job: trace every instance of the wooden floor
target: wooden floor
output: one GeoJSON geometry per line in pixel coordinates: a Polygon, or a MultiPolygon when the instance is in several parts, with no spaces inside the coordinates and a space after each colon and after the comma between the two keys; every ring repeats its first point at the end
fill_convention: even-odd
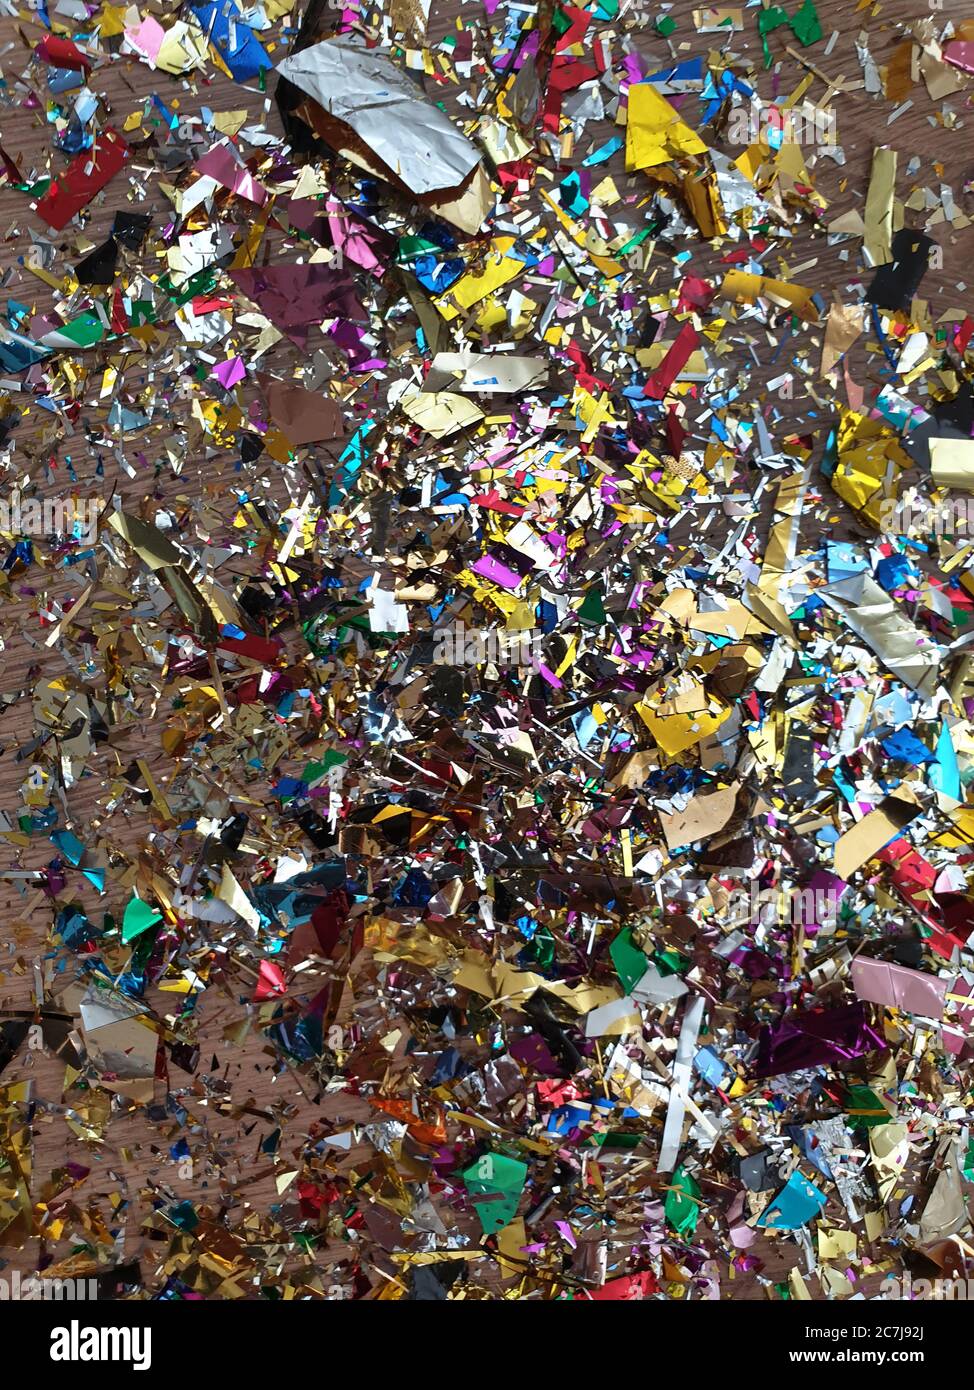
{"type": "MultiPolygon", "coordinates": [[[[257,1286],[316,1276],[318,1289],[350,1288],[350,1261],[361,1251],[361,1277],[378,1292],[395,1270],[379,1234],[365,1233],[354,1248],[337,1236],[320,1246],[313,1261],[296,1253],[285,1232],[298,1216],[291,1180],[309,1135],[374,1117],[368,1104],[346,1092],[318,1098],[314,1080],[283,1064],[255,1027],[241,1040],[246,979],[231,972],[204,991],[196,1015],[201,1061],[195,1077],[172,1068],[168,1085],[187,1115],[154,1120],[145,1107],[117,1102],[107,1118],[107,1092],[65,1091],[65,1063],[53,1050],[65,1032],[48,1024],[45,1049],[22,1046],[1,1077],[8,1088],[29,1079],[34,1097],[31,1196],[46,1234],[27,1236],[20,1222],[8,1229],[0,1254],[20,1269],[34,1269],[85,1241],[97,1247],[100,1267],[138,1259],[144,1288],[156,1291],[169,1273],[183,1271],[210,1296],[255,1297],[257,1286]],[[146,1225],[154,1207],[189,1201],[206,1211],[203,1229],[174,1249],[171,1225],[152,1217],[168,1239],[152,1238],[146,1225]],[[70,1163],[89,1170],[70,1191],[50,1176],[70,1163]],[[190,1144],[192,1173],[169,1155],[180,1138],[190,1144]],[[260,1146],[278,1128],[282,1132],[276,1158],[260,1146]],[[63,1218],[52,1230],[42,1203],[63,1218]],[[201,1272],[200,1253],[213,1256],[201,1272]]],[[[116,444],[87,442],[104,438],[111,393],[98,394],[110,353],[89,353],[86,404],[74,421],[33,401],[18,428],[2,491],[26,474],[45,479],[45,491],[105,497],[116,490],[127,509],[151,519],[158,508],[194,513],[194,528],[216,545],[231,535],[235,488],[285,501],[283,470],[265,457],[242,474],[233,454],[208,448],[183,400],[160,406],[147,429],[116,444]]],[[[169,698],[157,697],[126,597],[126,570],[103,565],[92,601],[107,638],[114,623],[122,633],[121,665],[135,673],[132,701],[116,697],[108,716],[109,736],[86,760],[86,775],[66,792],[67,820],[84,843],[114,862],[104,900],[72,873],[69,892],[93,914],[121,911],[128,896],[124,870],[143,854],[170,858],[176,845],[134,795],[117,791],[122,771],[141,758],[165,795],[180,771],[161,741],[174,716],[169,698]]],[[[97,700],[105,697],[104,652],[87,671],[77,641],[47,643],[38,615],[80,593],[86,576],[36,564],[0,597],[0,805],[15,827],[32,758],[20,754],[44,733],[34,694],[44,683],[63,679],[97,700]]],[[[965,177],[974,177],[971,118],[962,92],[949,103],[966,123],[961,131],[942,131],[922,85],[911,88],[913,107],[888,126],[892,104],[854,89],[832,98],[845,165],[818,161],[816,183],[829,200],[828,220],[863,204],[873,146],[885,142],[900,151],[898,194],[904,200],[912,187],[950,188],[962,208],[965,177]]],[[[5,295],[43,316],[59,297],[23,264],[33,237],[53,240],[55,276],[104,238],[119,207],[151,213],[156,238],[171,209],[147,148],[133,160],[141,193],[122,175],[93,206],[80,247],[75,229],[52,235],[9,182],[0,187],[0,259],[5,295]]],[[[0,1010],[32,1011],[40,980],[50,1008],[72,976],[48,945],[55,905],[31,884],[0,877],[0,1010]]],[[[121,125],[155,95],[181,115],[246,108],[249,120],[280,131],[277,109],[251,84],[244,88],[210,69],[206,81],[176,80],[129,59],[100,64],[90,81],[121,125]]],[[[817,5],[825,34],[840,34],[827,57],[822,44],[800,53],[831,79],[862,80],[854,39],[865,28],[876,64],[884,65],[923,6],[916,0],[893,0],[871,6],[823,0],[817,5]]],[[[858,276],[855,243],[831,246],[805,228],[779,255],[781,274],[837,296],[858,276]]],[[[931,230],[944,249],[943,268],[930,271],[922,290],[933,318],[972,302],[965,277],[974,276],[974,234],[941,225],[931,230]]],[[[52,145],[42,108],[0,107],[0,143],[25,177],[45,173],[52,145]]],[[[167,363],[182,345],[171,331],[140,358],[127,359],[117,392],[131,405],[166,390],[167,363]]],[[[271,841],[275,830],[266,777],[235,767],[200,771],[229,785],[236,805],[247,801],[271,841]]],[[[34,22],[0,18],[0,61],[10,91],[42,29],[34,22]]],[[[0,871],[37,870],[53,857],[48,839],[7,834],[0,844],[0,871]]],[[[689,0],[676,0],[672,52],[680,58],[719,47],[719,36],[695,33],[689,0]]],[[[762,96],[793,91],[803,72],[779,31],[769,39],[781,68],[760,76],[762,96]]],[[[780,1280],[802,1258],[794,1241],[761,1239],[755,1246],[766,1282],[780,1280]]],[[[803,396],[779,409],[797,432],[815,430],[819,454],[831,416],[803,396]]],[[[456,16],[482,18],[481,5],[434,2],[429,32],[436,39],[454,28],[456,16]]],[[[877,362],[860,344],[850,356],[851,377],[865,388],[878,385],[877,362]]],[[[693,242],[691,273],[708,275],[726,251],[693,242]]],[[[674,281],[673,265],[665,255],[649,271],[646,292],[666,291],[674,281]]],[[[748,1276],[724,1287],[726,1297],[765,1298],[768,1285],[748,1276]]],[[[374,1148],[362,1143],[333,1167],[367,1173],[374,1148]]],[[[159,1018],[175,1015],[179,998],[150,989],[146,998],[159,1018]]],[[[755,10],[732,47],[756,61],[755,10]]],[[[286,344],[264,358],[266,369],[287,376],[293,359],[286,344]]],[[[638,44],[664,65],[668,47],[647,27],[638,44]]],[[[296,775],[307,760],[308,750],[293,748],[275,772],[296,775]]],[[[259,572],[261,551],[228,562],[234,575],[259,572]]],[[[703,1234],[727,1274],[716,1222],[703,1234]]],[[[575,147],[580,159],[604,128],[595,124],[575,147]]],[[[781,357],[751,375],[757,384],[782,370],[781,357]]],[[[474,1282],[497,1286],[481,1261],[474,1282]]],[[[926,1154],[910,1176],[922,1185],[926,1154]]],[[[628,186],[617,159],[606,169],[628,186]]],[[[166,1083],[156,1081],[156,1105],[165,1101],[166,1083]]],[[[44,95],[35,67],[28,84],[44,95]]],[[[825,88],[817,77],[810,94],[820,98],[825,88]]],[[[28,398],[14,394],[13,405],[23,412],[28,398]]],[[[838,524],[857,534],[847,514],[838,524]]]]}

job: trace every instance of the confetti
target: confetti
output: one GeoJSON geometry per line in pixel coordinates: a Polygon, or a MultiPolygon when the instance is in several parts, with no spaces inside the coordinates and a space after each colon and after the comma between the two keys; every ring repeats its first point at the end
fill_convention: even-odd
{"type": "Polygon", "coordinates": [[[0,971],[0,1278],[83,1278],[120,1301],[660,1301],[865,1306],[904,1295],[913,1276],[968,1277],[974,950],[974,502],[974,322],[967,283],[974,189],[967,157],[974,21],[810,0],[780,5],[429,3],[114,5],[64,3],[0,16],[5,295],[0,306],[0,597],[5,945],[0,971]]]}

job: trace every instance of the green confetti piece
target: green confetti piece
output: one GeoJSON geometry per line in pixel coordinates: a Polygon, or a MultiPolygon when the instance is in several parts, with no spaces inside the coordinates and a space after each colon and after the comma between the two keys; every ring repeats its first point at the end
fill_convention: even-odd
{"type": "Polygon", "coordinates": [[[100,317],[93,312],[85,312],[69,322],[60,326],[56,331],[60,339],[66,340],[79,348],[85,348],[97,345],[106,335],[108,331],[100,317]]]}
{"type": "Polygon", "coordinates": [[[129,942],[159,923],[162,919],[161,913],[144,900],[133,897],[126,907],[123,919],[122,932],[122,938],[125,943],[129,942]]]}
{"type": "Polygon", "coordinates": [[[635,249],[654,234],[654,228],[645,228],[627,241],[625,245],[621,247],[617,254],[620,258],[627,254],[631,250],[635,249]]]}
{"type": "Polygon", "coordinates": [[[156,322],[156,314],[152,302],[148,300],[137,300],[132,302],[131,312],[128,316],[130,329],[156,322]]]}
{"type": "Polygon", "coordinates": [[[436,255],[441,254],[442,248],[435,243],[420,236],[406,236],[399,239],[396,259],[399,264],[406,264],[422,256],[431,254],[436,255]]]}
{"type": "Polygon", "coordinates": [[[178,288],[173,288],[172,277],[168,274],[160,278],[158,285],[172,302],[181,306],[197,296],[212,291],[217,283],[217,272],[210,268],[205,268],[194,275],[178,288]]]}
{"type": "Polygon", "coordinates": [[[627,1150],[637,1147],[642,1136],[638,1134],[622,1131],[595,1133],[587,1137],[581,1147],[595,1147],[608,1149],[627,1150]]]}
{"type": "Polygon", "coordinates": [[[606,620],[603,602],[603,593],[601,585],[595,585],[586,592],[584,599],[578,610],[577,615],[580,622],[602,627],[606,620]]]}
{"type": "Polygon", "coordinates": [[[779,7],[773,6],[760,12],[758,16],[758,29],[762,44],[766,69],[771,67],[773,59],[766,35],[789,22],[789,18],[786,12],[779,7]]]}
{"type": "Polygon", "coordinates": [[[555,957],[555,942],[550,932],[545,928],[540,928],[528,947],[527,956],[542,969],[547,970],[553,966],[555,957]]]}
{"type": "Polygon", "coordinates": [[[644,952],[634,944],[632,929],[625,928],[615,937],[609,948],[609,954],[626,995],[645,973],[648,967],[648,959],[644,952]]]}
{"type": "Polygon", "coordinates": [[[963,1160],[962,1167],[963,1176],[969,1181],[974,1182],[974,1140],[970,1140],[963,1160]]]}
{"type": "Polygon", "coordinates": [[[675,949],[669,948],[656,951],[652,958],[660,973],[664,977],[680,973],[689,964],[689,960],[675,949]]]}
{"type": "Polygon", "coordinates": [[[823,35],[818,15],[813,0],[806,0],[797,14],[791,19],[780,6],[773,6],[760,12],[758,18],[758,28],[762,43],[766,69],[772,65],[773,57],[765,35],[785,25],[789,26],[797,40],[805,47],[822,40],[823,35]]]}
{"type": "Polygon", "coordinates": [[[700,1208],[700,1190],[694,1179],[687,1174],[681,1164],[673,1174],[671,1190],[667,1194],[664,1206],[664,1213],[667,1221],[676,1234],[683,1236],[692,1235],[698,1223],[700,1208]]]}
{"type": "Polygon", "coordinates": [[[793,33],[804,48],[821,40],[823,33],[818,15],[813,0],[806,0],[797,14],[790,22],[793,33]]]}
{"type": "Polygon", "coordinates": [[[472,1198],[484,1234],[492,1234],[509,1224],[515,1218],[519,1201],[527,1179],[527,1165],[521,1161],[496,1152],[485,1152],[461,1176],[472,1198]]]}
{"type": "Polygon", "coordinates": [[[889,1123],[892,1117],[872,1089],[864,1085],[848,1085],[845,1108],[852,1122],[857,1126],[871,1128],[889,1123]]]}
{"type": "Polygon", "coordinates": [[[325,776],[335,767],[347,763],[347,756],[340,753],[333,749],[328,749],[325,754],[323,759],[308,762],[301,775],[301,780],[310,786],[325,776]]]}

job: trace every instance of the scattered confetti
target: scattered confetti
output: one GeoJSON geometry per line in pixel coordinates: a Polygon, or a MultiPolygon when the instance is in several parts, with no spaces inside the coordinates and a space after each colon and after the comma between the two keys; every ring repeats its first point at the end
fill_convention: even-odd
{"type": "Polygon", "coordinates": [[[440,4],[220,0],[179,7],[58,2],[22,11],[0,0],[0,186],[5,226],[0,338],[3,953],[0,968],[0,1276],[94,1279],[103,1297],[236,1300],[855,1301],[899,1297],[914,1274],[968,1277],[974,1002],[974,331],[969,295],[974,17],[833,0],[715,6],[453,0],[440,4]]]}

